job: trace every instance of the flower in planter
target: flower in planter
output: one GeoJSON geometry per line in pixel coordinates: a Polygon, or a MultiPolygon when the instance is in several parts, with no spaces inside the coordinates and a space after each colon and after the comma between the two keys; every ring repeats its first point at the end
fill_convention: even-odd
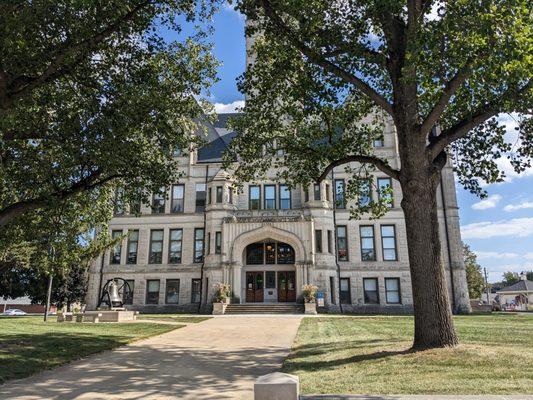
{"type": "Polygon", "coordinates": [[[215,295],[213,301],[213,302],[218,303],[225,303],[230,296],[231,291],[230,290],[230,285],[228,284],[222,283],[220,282],[215,284],[214,283],[213,287],[215,291],[215,295]]]}
{"type": "Polygon", "coordinates": [[[308,284],[303,286],[303,293],[304,301],[307,303],[314,303],[316,299],[316,296],[318,288],[316,285],[308,284]]]}

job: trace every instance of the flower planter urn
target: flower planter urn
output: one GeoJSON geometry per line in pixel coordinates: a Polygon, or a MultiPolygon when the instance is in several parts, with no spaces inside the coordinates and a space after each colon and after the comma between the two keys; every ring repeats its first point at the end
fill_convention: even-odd
{"type": "Polygon", "coordinates": [[[316,315],[317,313],[316,306],[316,302],[306,302],[305,304],[304,302],[305,310],[305,314],[310,315],[316,315]]]}
{"type": "Polygon", "coordinates": [[[225,311],[228,304],[228,302],[217,302],[213,303],[213,309],[212,314],[215,315],[221,315],[225,314],[225,311]]]}

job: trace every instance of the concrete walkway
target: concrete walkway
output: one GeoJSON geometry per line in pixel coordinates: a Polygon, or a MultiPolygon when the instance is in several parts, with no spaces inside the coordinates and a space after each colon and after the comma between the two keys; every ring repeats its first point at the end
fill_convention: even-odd
{"type": "Polygon", "coordinates": [[[225,316],[190,325],[180,329],[107,352],[17,381],[0,387],[0,399],[33,400],[42,399],[253,399],[253,383],[258,376],[278,370],[289,351],[296,334],[302,316],[225,316]]]}

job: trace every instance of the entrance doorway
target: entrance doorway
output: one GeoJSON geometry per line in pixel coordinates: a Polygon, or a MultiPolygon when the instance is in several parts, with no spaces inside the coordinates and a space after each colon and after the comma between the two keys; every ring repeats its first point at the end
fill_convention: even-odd
{"type": "Polygon", "coordinates": [[[263,302],[264,296],[264,288],[263,271],[259,271],[257,272],[246,272],[246,302],[263,302]]]}
{"type": "Polygon", "coordinates": [[[296,300],[295,271],[278,271],[278,302],[295,302],[296,300]]]}

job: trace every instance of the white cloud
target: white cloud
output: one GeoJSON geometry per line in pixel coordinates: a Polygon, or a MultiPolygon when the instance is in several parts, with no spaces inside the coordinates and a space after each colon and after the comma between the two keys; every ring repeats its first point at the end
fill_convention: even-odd
{"type": "Polygon", "coordinates": [[[510,212],[523,209],[532,209],[533,207],[533,202],[528,201],[524,201],[518,204],[509,204],[504,207],[504,211],[509,212],[510,212]]]}
{"type": "Polygon", "coordinates": [[[507,252],[500,253],[495,251],[474,251],[477,256],[477,258],[481,260],[492,259],[502,259],[515,258],[519,256],[517,253],[507,252]]]}
{"type": "Polygon", "coordinates": [[[244,21],[245,20],[245,16],[239,11],[235,9],[235,2],[234,2],[231,4],[227,1],[223,3],[223,9],[237,16],[240,20],[244,21]]]}
{"type": "Polygon", "coordinates": [[[462,237],[465,239],[482,239],[505,236],[510,237],[524,237],[533,235],[533,218],[517,218],[515,219],[492,222],[488,221],[464,225],[461,229],[462,237]]]}
{"type": "Polygon", "coordinates": [[[530,252],[526,253],[523,257],[524,259],[529,260],[533,260],[533,252],[530,252]]]}
{"type": "Polygon", "coordinates": [[[489,196],[489,197],[478,202],[473,204],[472,208],[476,210],[483,210],[493,208],[495,208],[499,202],[502,198],[502,196],[497,194],[489,196]]]}
{"type": "Polygon", "coordinates": [[[243,108],[245,104],[244,100],[238,100],[231,103],[226,104],[222,103],[214,103],[215,111],[218,113],[234,113],[239,112],[239,109],[243,108]]]}

